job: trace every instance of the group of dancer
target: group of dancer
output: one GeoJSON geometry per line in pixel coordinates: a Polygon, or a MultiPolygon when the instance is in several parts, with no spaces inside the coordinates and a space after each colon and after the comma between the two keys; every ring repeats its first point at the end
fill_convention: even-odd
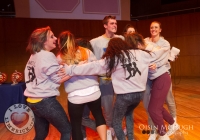
{"type": "Polygon", "coordinates": [[[61,140],[82,140],[87,138],[83,125],[91,128],[97,131],[102,140],[107,140],[107,130],[119,140],[126,140],[126,135],[122,127],[122,123],[124,116],[126,121],[127,139],[134,140],[133,127],[133,111],[139,104],[142,99],[148,115],[148,121],[151,129],[157,133],[151,133],[148,140],[155,140],[159,133],[159,140],[169,140],[169,136],[173,134],[179,127],[176,121],[176,108],[172,91],[171,79],[169,70],[170,66],[168,59],[170,52],[170,43],[160,36],[161,28],[161,24],[156,21],[152,22],[150,26],[151,37],[144,39],[141,35],[136,32],[135,28],[131,25],[126,26],[123,35],[116,35],[117,29],[117,22],[115,16],[106,16],[103,20],[103,25],[105,29],[105,34],[84,43],[81,39],[75,39],[74,35],[69,31],[63,31],[57,39],[49,27],[40,28],[33,31],[30,37],[27,49],[31,54],[25,68],[25,75],[26,89],[23,95],[27,96],[27,102],[35,114],[35,121],[34,125],[35,131],[35,140],[44,140],[48,134],[50,124],[57,128],[61,135],[61,140]],[[60,94],[58,88],[63,81],[67,95],[69,120],[64,110],[56,98],[60,94]],[[56,48],[57,42],[59,47],[59,52],[57,57],[50,51],[56,48]],[[164,124],[164,120],[170,124],[168,132],[167,132],[164,124]],[[163,107],[166,100],[170,113],[163,107]],[[89,119],[90,111],[94,117],[94,120],[89,119]]]}

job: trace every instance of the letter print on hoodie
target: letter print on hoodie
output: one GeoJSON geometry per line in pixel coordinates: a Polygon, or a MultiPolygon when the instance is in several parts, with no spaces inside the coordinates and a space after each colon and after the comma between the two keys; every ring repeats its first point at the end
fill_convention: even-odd
{"type": "Polygon", "coordinates": [[[30,65],[27,66],[28,72],[28,76],[29,80],[24,83],[29,83],[34,81],[34,78],[36,80],[36,84],[37,86],[37,81],[35,73],[35,68],[34,70],[35,64],[35,62],[33,61],[29,61],[28,64],[30,65]]]}
{"type": "Polygon", "coordinates": [[[132,77],[136,75],[138,73],[140,76],[141,74],[141,73],[137,66],[136,62],[134,62],[138,60],[134,57],[134,59],[130,59],[134,61],[129,62],[128,61],[127,57],[125,60],[125,64],[121,65],[122,67],[126,69],[126,80],[128,80],[132,77]]]}

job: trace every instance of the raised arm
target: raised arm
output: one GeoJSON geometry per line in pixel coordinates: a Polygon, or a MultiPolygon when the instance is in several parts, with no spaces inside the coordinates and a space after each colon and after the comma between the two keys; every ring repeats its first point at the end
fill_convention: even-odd
{"type": "Polygon", "coordinates": [[[65,65],[66,74],[70,76],[79,75],[98,75],[106,73],[106,67],[107,67],[105,63],[105,59],[101,59],[96,61],[85,63],[87,64],[75,65],[71,65],[69,66],[65,65]]]}

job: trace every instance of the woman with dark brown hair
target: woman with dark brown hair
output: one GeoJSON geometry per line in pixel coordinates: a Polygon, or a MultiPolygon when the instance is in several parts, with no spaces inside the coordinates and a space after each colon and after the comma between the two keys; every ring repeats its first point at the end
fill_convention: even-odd
{"type": "MultiPolygon", "coordinates": [[[[151,61],[155,61],[158,57],[162,57],[161,54],[166,50],[161,49],[151,54],[138,48],[146,47],[142,36],[136,33],[133,34],[130,34],[125,37],[133,41],[132,45],[127,44],[126,42],[119,38],[112,38],[109,42],[106,51],[101,60],[95,61],[88,63],[80,65],[73,65],[66,67],[67,74],[71,76],[78,75],[89,75],[106,74],[106,78],[107,77],[112,79],[114,91],[116,95],[116,101],[114,106],[113,117],[113,127],[116,133],[117,139],[121,140],[125,140],[125,135],[122,129],[122,122],[123,118],[127,112],[132,112],[137,107],[140,102],[142,95],[142,91],[145,90],[148,72],[148,67],[151,61]]],[[[132,128],[127,128],[132,134],[128,136],[128,140],[133,140],[133,136],[132,128]]]]}
{"type": "Polygon", "coordinates": [[[130,24],[128,24],[124,27],[123,31],[123,35],[132,33],[136,32],[136,30],[134,26],[130,24]]]}

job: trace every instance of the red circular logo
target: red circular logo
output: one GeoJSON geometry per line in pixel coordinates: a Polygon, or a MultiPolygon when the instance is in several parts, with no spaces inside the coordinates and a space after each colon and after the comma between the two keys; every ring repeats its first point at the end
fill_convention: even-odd
{"type": "Polygon", "coordinates": [[[11,78],[12,81],[18,82],[22,81],[23,77],[23,74],[19,72],[15,71],[16,72],[12,73],[11,78]]]}
{"type": "Polygon", "coordinates": [[[5,73],[1,73],[0,71],[0,84],[4,83],[7,79],[7,75],[5,73]]]}

